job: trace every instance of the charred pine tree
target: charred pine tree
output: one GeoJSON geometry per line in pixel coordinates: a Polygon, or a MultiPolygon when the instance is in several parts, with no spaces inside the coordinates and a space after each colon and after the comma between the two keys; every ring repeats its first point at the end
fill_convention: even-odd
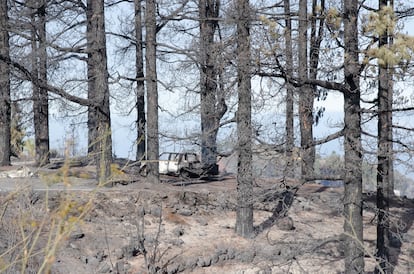
{"type": "Polygon", "coordinates": [[[305,83],[309,77],[308,52],[308,6],[307,0],[300,0],[299,3],[298,51],[298,74],[301,84],[299,92],[299,118],[300,128],[302,157],[301,168],[302,180],[312,176],[314,171],[315,151],[313,144],[313,114],[314,92],[311,85],[305,83]]]}
{"type": "Polygon", "coordinates": [[[199,0],[200,34],[199,50],[200,60],[200,92],[201,132],[201,161],[204,169],[213,174],[218,174],[217,159],[217,136],[220,120],[226,112],[226,106],[223,95],[217,94],[220,92],[218,83],[220,70],[216,65],[219,54],[214,40],[216,31],[218,27],[218,21],[220,4],[220,0],[199,0]]]}
{"type": "Polygon", "coordinates": [[[344,99],[344,157],[345,165],[344,188],[344,214],[345,252],[345,269],[347,274],[364,272],[364,252],[363,239],[362,176],[362,155],[361,132],[360,81],[359,71],[360,69],[359,61],[358,32],[358,0],[344,1],[343,7],[344,39],[344,78],[345,82],[344,99]]]}
{"type": "Polygon", "coordinates": [[[41,166],[49,163],[49,112],[48,91],[44,88],[47,84],[47,52],[46,29],[46,16],[47,0],[37,0],[31,2],[32,39],[32,68],[33,74],[37,79],[36,83],[33,84],[33,111],[35,140],[35,161],[37,166],[41,166]]]}
{"type": "Polygon", "coordinates": [[[238,102],[237,121],[237,129],[238,141],[237,145],[238,157],[237,182],[237,208],[236,225],[235,229],[237,234],[246,237],[251,237],[253,233],[253,186],[252,163],[252,133],[251,110],[251,74],[250,51],[250,11],[249,0],[237,0],[237,57],[238,102]]]}
{"type": "Polygon", "coordinates": [[[293,157],[294,139],[294,95],[295,89],[293,85],[291,84],[289,79],[293,78],[293,67],[292,32],[291,12],[290,7],[290,0],[284,0],[285,26],[284,34],[285,42],[286,73],[286,77],[289,78],[286,82],[286,109],[285,111],[286,115],[285,130],[286,130],[285,134],[286,150],[285,154],[287,163],[286,164],[286,169],[285,176],[290,177],[294,177],[294,161],[293,157]]]}
{"type": "Polygon", "coordinates": [[[159,183],[159,165],[158,161],[159,157],[159,143],[158,120],[158,95],[157,82],[156,59],[156,0],[146,0],[146,12],[145,16],[146,36],[146,57],[145,55],[146,63],[146,76],[147,98],[147,158],[148,162],[147,166],[148,170],[148,175],[147,179],[152,183],[159,183]]]}
{"type": "Polygon", "coordinates": [[[87,21],[87,50],[88,56],[87,60],[88,92],[88,98],[93,104],[88,107],[88,152],[95,160],[97,168],[97,175],[99,183],[105,183],[110,176],[111,171],[110,166],[112,162],[112,144],[110,119],[109,91],[106,46],[105,28],[104,5],[104,0],[88,0],[86,9],[87,21]]]}
{"type": "MultiPolygon", "coordinates": [[[[312,10],[310,20],[310,35],[309,58],[309,79],[314,80],[318,79],[318,73],[319,59],[321,51],[321,44],[323,39],[325,22],[323,14],[325,13],[325,0],[312,0],[312,10]]],[[[309,87],[309,93],[306,101],[309,112],[306,116],[307,124],[316,124],[318,120],[314,116],[320,114],[314,114],[314,105],[315,97],[318,93],[318,86],[312,83],[309,87]]],[[[308,138],[307,140],[309,149],[307,155],[309,164],[307,166],[308,173],[306,176],[314,177],[314,167],[316,155],[314,140],[313,130],[309,130],[308,138]]]]}
{"type": "MultiPolygon", "coordinates": [[[[6,166],[11,164],[10,160],[11,154],[11,108],[10,85],[10,66],[7,62],[0,60],[0,166],[6,166]]],[[[1,1],[0,6],[0,55],[6,59],[10,58],[9,38],[8,25],[8,8],[7,1],[1,1]]]]}
{"type": "MultiPolygon", "coordinates": [[[[377,177],[377,206],[378,212],[377,235],[377,255],[379,264],[379,268],[376,269],[376,273],[393,273],[393,268],[389,261],[389,255],[390,241],[389,237],[390,232],[389,228],[390,224],[389,213],[390,199],[393,194],[393,172],[392,159],[393,155],[392,146],[392,87],[390,83],[390,69],[387,62],[379,62],[378,89],[378,124],[377,177]]],[[[378,38],[378,48],[389,47],[389,35],[387,26],[378,38]]],[[[388,0],[379,0],[379,11],[384,10],[388,5],[388,0]]]]}
{"type": "Polygon", "coordinates": [[[136,160],[138,161],[145,160],[146,156],[146,134],[145,129],[146,125],[145,110],[145,91],[144,68],[143,43],[142,27],[142,9],[141,5],[142,0],[134,0],[135,10],[135,26],[136,48],[135,52],[136,64],[136,104],[137,118],[136,122],[137,132],[137,139],[136,160]]]}

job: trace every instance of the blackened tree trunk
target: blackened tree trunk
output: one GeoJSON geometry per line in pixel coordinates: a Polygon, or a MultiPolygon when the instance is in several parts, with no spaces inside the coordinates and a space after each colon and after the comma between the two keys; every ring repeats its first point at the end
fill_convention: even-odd
{"type": "MultiPolygon", "coordinates": [[[[312,80],[316,80],[318,77],[318,72],[319,58],[321,50],[321,44],[323,39],[325,22],[324,20],[325,8],[325,0],[312,0],[312,9],[310,21],[311,29],[310,34],[309,67],[309,78],[312,80]]],[[[314,102],[316,94],[318,94],[318,86],[312,83],[310,87],[312,95],[310,99],[314,102]]],[[[314,165],[315,159],[315,147],[314,145],[311,152],[312,154],[312,161],[314,165]]],[[[311,121],[314,123],[314,119],[311,121]]]]}
{"type": "MultiPolygon", "coordinates": [[[[394,195],[394,154],[393,143],[394,139],[393,132],[393,114],[392,109],[393,111],[394,89],[394,79],[393,81],[394,73],[394,68],[389,66],[387,69],[387,81],[388,85],[387,100],[388,105],[387,108],[387,123],[389,124],[388,131],[388,141],[389,143],[387,147],[388,149],[388,178],[389,178],[387,186],[389,195],[394,195]]],[[[391,48],[393,44],[393,35],[388,35],[388,46],[391,48]]],[[[394,0],[389,0],[389,5],[394,8],[394,0]]]]}
{"type": "Polygon", "coordinates": [[[111,174],[111,170],[110,166],[112,162],[112,144],[110,120],[110,112],[109,91],[107,62],[105,29],[104,4],[104,0],[88,0],[86,9],[87,17],[87,44],[88,58],[87,62],[88,68],[88,98],[93,101],[95,105],[88,108],[88,131],[89,151],[94,158],[96,163],[98,180],[100,184],[106,183],[111,174]]]}
{"type": "MultiPolygon", "coordinates": [[[[11,109],[10,86],[10,67],[8,63],[0,60],[0,166],[10,165],[11,149],[11,109]]],[[[0,6],[0,55],[4,56],[5,58],[9,58],[9,46],[8,19],[8,10],[7,1],[1,1],[0,6]]]]}
{"type": "MultiPolygon", "coordinates": [[[[96,40],[95,34],[97,30],[97,27],[94,23],[93,19],[93,15],[94,11],[91,3],[89,1],[86,8],[87,22],[87,57],[88,55],[87,61],[88,95],[88,99],[95,100],[98,92],[96,85],[95,75],[95,71],[94,67],[97,59],[96,45],[98,43],[96,40]]],[[[89,156],[95,157],[97,149],[97,136],[98,138],[97,129],[97,107],[93,105],[88,105],[88,118],[87,122],[88,130],[88,152],[89,156]]]]}
{"type": "MultiPolygon", "coordinates": [[[[286,158],[286,167],[284,176],[290,177],[294,177],[294,161],[293,157],[294,139],[294,95],[295,89],[288,79],[286,82],[286,111],[285,109],[286,117],[285,128],[286,132],[285,134],[286,150],[285,154],[286,158]]],[[[284,0],[285,26],[284,34],[285,42],[286,73],[287,78],[293,78],[293,63],[292,40],[292,26],[291,21],[290,0],[284,0]]]]}
{"type": "Polygon", "coordinates": [[[147,179],[152,183],[159,183],[159,165],[158,161],[159,157],[159,147],[158,124],[158,97],[157,82],[156,59],[156,0],[146,0],[146,13],[145,17],[146,35],[146,76],[147,98],[147,145],[148,175],[147,179]]]}
{"type": "Polygon", "coordinates": [[[44,87],[47,83],[47,63],[46,28],[46,0],[33,1],[32,25],[33,29],[32,43],[33,59],[33,68],[37,75],[39,86],[34,85],[33,92],[33,113],[34,121],[35,143],[35,160],[38,167],[49,163],[49,116],[48,91],[44,87]]]}
{"type": "Polygon", "coordinates": [[[251,109],[251,89],[250,44],[250,13],[249,0],[237,0],[237,61],[238,95],[237,127],[238,141],[238,163],[237,186],[237,200],[236,233],[244,237],[251,237],[253,233],[253,187],[252,164],[252,146],[251,142],[252,138],[251,109]]]}
{"type": "MultiPolygon", "coordinates": [[[[388,176],[389,178],[387,186],[389,195],[394,195],[395,180],[394,179],[394,155],[393,142],[394,138],[393,131],[393,112],[392,114],[394,95],[394,83],[393,78],[394,72],[394,68],[389,67],[387,71],[388,93],[388,98],[387,102],[388,104],[388,108],[387,115],[388,113],[387,121],[389,125],[388,132],[388,140],[389,144],[387,146],[389,150],[387,154],[388,156],[388,176]]],[[[390,47],[392,47],[393,39],[394,38],[390,37],[388,42],[390,47]]],[[[394,1],[389,1],[392,3],[394,1]]],[[[394,4],[389,4],[392,6],[394,4]]]]}
{"type": "Polygon", "coordinates": [[[30,59],[31,57],[32,77],[35,78],[35,81],[32,80],[32,87],[33,109],[33,122],[35,130],[35,156],[36,164],[39,164],[38,160],[36,141],[36,130],[39,126],[38,113],[40,112],[39,107],[40,101],[39,103],[39,98],[40,88],[38,84],[38,75],[39,75],[38,71],[39,67],[38,60],[37,29],[36,11],[34,11],[36,3],[34,0],[28,3],[32,5],[30,7],[31,33],[31,37],[30,41],[31,45],[31,52],[30,59]]]}
{"type": "Polygon", "coordinates": [[[219,69],[216,65],[219,52],[215,48],[215,41],[214,43],[215,32],[218,25],[218,18],[219,14],[220,0],[199,0],[199,6],[200,28],[200,41],[199,45],[200,63],[200,92],[201,96],[200,100],[201,108],[201,161],[204,168],[214,174],[217,174],[218,170],[216,163],[217,161],[217,136],[220,120],[226,111],[226,107],[223,96],[218,96],[219,89],[218,88],[219,69]],[[219,102],[216,98],[220,98],[219,102]]]}
{"type": "Polygon", "coordinates": [[[307,45],[308,39],[307,0],[299,0],[299,22],[298,45],[298,59],[299,57],[298,66],[299,64],[298,72],[300,80],[302,84],[300,88],[299,97],[299,114],[300,126],[302,155],[301,170],[302,178],[305,179],[313,175],[315,156],[315,150],[313,145],[313,111],[314,95],[312,87],[309,85],[304,83],[308,78],[308,43],[307,45]]]}
{"type": "MultiPolygon", "coordinates": [[[[389,200],[393,193],[393,189],[389,186],[393,180],[392,162],[392,88],[389,83],[390,79],[388,63],[384,62],[379,62],[378,95],[378,126],[377,177],[377,204],[378,212],[377,235],[377,256],[380,267],[376,269],[376,273],[393,273],[393,268],[389,261],[389,232],[389,228],[390,222],[389,217],[389,200]]],[[[389,35],[386,31],[380,34],[378,47],[388,47],[389,41],[388,42],[389,35]]],[[[379,0],[379,10],[386,8],[388,4],[386,0],[379,0]]]]}
{"type": "Polygon", "coordinates": [[[363,225],[362,218],[363,211],[362,204],[362,161],[361,128],[360,87],[359,79],[358,36],[358,0],[344,1],[344,46],[345,50],[344,69],[344,76],[346,88],[344,92],[344,119],[345,127],[344,132],[345,166],[344,189],[344,215],[345,219],[344,223],[345,243],[345,267],[346,273],[364,273],[364,267],[363,225]]]}
{"type": "Polygon", "coordinates": [[[145,91],[144,68],[143,46],[142,23],[142,13],[141,4],[142,0],[134,0],[135,10],[135,25],[136,47],[136,104],[137,118],[136,122],[137,132],[137,138],[136,161],[146,160],[146,142],[145,129],[146,125],[145,110],[145,91]]]}

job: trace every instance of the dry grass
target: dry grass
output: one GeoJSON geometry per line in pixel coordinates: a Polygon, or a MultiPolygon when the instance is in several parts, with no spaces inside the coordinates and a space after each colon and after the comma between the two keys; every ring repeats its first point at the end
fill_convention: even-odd
{"type": "Polygon", "coordinates": [[[72,232],[77,226],[81,225],[83,220],[93,207],[95,191],[88,193],[89,197],[82,200],[85,202],[79,202],[69,190],[71,185],[69,178],[69,165],[65,164],[61,169],[54,173],[41,176],[47,186],[59,182],[63,182],[67,190],[61,192],[55,197],[50,197],[49,191],[44,192],[33,192],[29,187],[21,188],[0,197],[0,210],[1,214],[0,225],[0,273],[51,273],[51,268],[55,261],[56,255],[63,243],[66,242],[72,232]]]}

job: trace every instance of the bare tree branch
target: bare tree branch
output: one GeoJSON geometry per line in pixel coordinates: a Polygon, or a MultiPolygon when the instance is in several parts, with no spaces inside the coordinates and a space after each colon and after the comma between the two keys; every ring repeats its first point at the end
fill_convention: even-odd
{"type": "Polygon", "coordinates": [[[70,101],[84,106],[99,107],[99,105],[93,100],[87,99],[72,95],[68,93],[62,89],[48,84],[42,83],[34,76],[32,72],[23,65],[3,55],[0,55],[0,60],[7,63],[21,72],[24,76],[26,80],[31,81],[35,85],[41,88],[43,88],[70,101]]]}

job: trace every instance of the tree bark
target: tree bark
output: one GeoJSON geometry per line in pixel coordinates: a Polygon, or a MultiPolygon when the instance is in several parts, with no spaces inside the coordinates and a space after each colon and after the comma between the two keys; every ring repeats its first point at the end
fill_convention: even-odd
{"type": "Polygon", "coordinates": [[[158,97],[157,82],[156,59],[156,0],[146,0],[146,13],[145,17],[146,33],[146,75],[147,97],[147,145],[148,175],[147,179],[152,183],[159,183],[159,165],[158,161],[159,157],[159,144],[158,121],[158,97]]]}
{"type": "MultiPolygon", "coordinates": [[[[378,88],[378,125],[377,178],[377,204],[378,212],[377,235],[377,255],[379,264],[379,268],[376,269],[376,273],[393,273],[393,268],[389,261],[389,250],[390,246],[389,231],[390,222],[389,217],[389,200],[393,193],[393,189],[389,186],[393,180],[392,175],[392,125],[392,88],[389,82],[390,81],[389,68],[387,64],[379,65],[378,88]]],[[[388,47],[389,42],[388,40],[389,34],[386,31],[379,36],[378,48],[388,47]]],[[[379,0],[379,10],[384,9],[388,4],[388,0],[379,0]]]]}
{"type": "Polygon", "coordinates": [[[301,170],[302,178],[312,177],[314,171],[315,151],[313,144],[312,146],[313,138],[313,114],[314,92],[312,88],[309,84],[305,84],[306,79],[308,79],[308,52],[307,47],[308,37],[307,30],[308,26],[307,13],[307,0],[299,0],[299,19],[298,56],[299,60],[298,64],[299,66],[298,70],[299,78],[302,84],[300,88],[299,101],[299,118],[300,122],[301,144],[302,151],[301,164],[301,170]]]}
{"type": "Polygon", "coordinates": [[[220,92],[218,88],[219,69],[215,65],[219,54],[215,48],[214,38],[216,29],[218,25],[217,19],[219,15],[220,0],[199,0],[200,34],[200,41],[199,45],[200,59],[200,92],[201,132],[201,161],[204,168],[214,174],[218,174],[218,169],[216,164],[217,160],[217,135],[219,128],[219,123],[226,110],[222,108],[225,106],[224,99],[218,102],[216,93],[220,92]]]}
{"type": "Polygon", "coordinates": [[[95,160],[97,169],[97,179],[100,184],[106,183],[111,174],[111,170],[110,166],[112,162],[112,144],[110,120],[110,110],[108,76],[106,48],[104,5],[104,0],[88,0],[86,9],[87,17],[87,44],[88,58],[87,62],[88,72],[88,98],[92,99],[96,102],[96,106],[88,108],[88,132],[89,152],[95,160]]]}
{"type": "Polygon", "coordinates": [[[137,118],[136,122],[137,132],[137,138],[136,161],[146,160],[146,142],[145,129],[146,125],[145,110],[145,91],[144,68],[143,46],[142,23],[142,11],[141,4],[142,0],[134,0],[135,10],[135,25],[136,47],[136,104],[137,118]]]}
{"type": "MultiPolygon", "coordinates": [[[[286,159],[286,165],[285,172],[284,176],[291,178],[295,177],[294,176],[294,161],[293,157],[294,139],[294,95],[295,89],[288,79],[286,82],[286,107],[285,114],[286,112],[285,133],[286,151],[285,155],[286,159]]],[[[292,30],[290,4],[290,0],[284,0],[285,26],[284,34],[285,42],[286,69],[286,76],[289,78],[293,78],[293,62],[292,39],[292,30]]]]}
{"type": "MultiPolygon", "coordinates": [[[[11,154],[11,109],[10,86],[10,65],[6,62],[0,60],[0,166],[6,166],[11,164],[10,160],[11,154]]],[[[9,54],[10,50],[9,46],[8,19],[8,10],[7,1],[1,1],[0,6],[0,54],[9,58],[9,54]]]]}
{"type": "MultiPolygon", "coordinates": [[[[388,161],[388,176],[389,178],[387,188],[388,186],[388,191],[389,195],[394,196],[394,164],[393,135],[393,111],[392,113],[393,108],[394,88],[393,75],[394,77],[394,68],[389,66],[387,69],[387,82],[388,86],[387,101],[387,122],[389,126],[387,131],[388,137],[388,156],[389,154],[388,161]]],[[[388,46],[392,48],[393,42],[393,35],[388,35],[388,46]]],[[[389,0],[388,3],[391,7],[394,7],[394,0],[389,0]]]]}
{"type": "MultiPolygon", "coordinates": [[[[98,41],[96,41],[96,36],[97,28],[96,24],[97,17],[93,18],[94,12],[96,12],[92,6],[92,1],[88,1],[86,9],[87,23],[87,61],[88,95],[88,100],[95,100],[98,92],[97,88],[96,83],[95,67],[97,59],[97,51],[96,49],[98,41]]],[[[88,106],[88,118],[87,122],[88,130],[88,155],[94,157],[97,152],[97,139],[98,135],[97,130],[97,109],[96,105],[92,106],[88,106]]]]}
{"type": "Polygon", "coordinates": [[[237,128],[238,140],[238,163],[237,186],[237,202],[236,233],[244,237],[251,237],[253,234],[253,187],[252,164],[252,147],[251,143],[252,137],[251,110],[251,91],[250,36],[250,9],[248,0],[237,0],[237,11],[238,15],[237,20],[237,62],[238,94],[237,128]]]}
{"type": "Polygon", "coordinates": [[[33,84],[33,108],[35,139],[35,161],[37,166],[42,166],[47,164],[50,162],[49,149],[49,116],[48,91],[41,86],[46,86],[47,80],[47,68],[46,23],[46,0],[38,0],[33,2],[32,24],[33,30],[32,42],[33,58],[33,67],[38,79],[39,85],[33,84]]]}
{"type": "MultiPolygon", "coordinates": [[[[387,188],[388,186],[388,193],[392,196],[394,196],[394,155],[393,142],[394,138],[393,131],[393,111],[394,87],[393,74],[394,76],[394,68],[388,66],[387,72],[388,94],[387,100],[388,106],[387,117],[387,121],[389,125],[388,130],[388,141],[389,143],[388,148],[389,150],[387,154],[389,155],[388,160],[388,176],[389,178],[387,188]]],[[[393,38],[391,35],[388,39],[388,44],[391,48],[393,43],[393,38]]],[[[394,8],[394,1],[390,0],[390,5],[394,8]]]]}
{"type": "Polygon", "coordinates": [[[344,192],[344,215],[345,219],[344,223],[345,243],[345,267],[346,273],[364,273],[364,267],[363,225],[362,218],[363,213],[362,202],[362,156],[361,133],[360,83],[359,82],[358,33],[358,0],[344,1],[344,46],[345,50],[344,69],[344,74],[345,84],[347,89],[344,93],[344,121],[345,125],[344,134],[344,145],[345,153],[344,157],[345,165],[344,192]]]}

